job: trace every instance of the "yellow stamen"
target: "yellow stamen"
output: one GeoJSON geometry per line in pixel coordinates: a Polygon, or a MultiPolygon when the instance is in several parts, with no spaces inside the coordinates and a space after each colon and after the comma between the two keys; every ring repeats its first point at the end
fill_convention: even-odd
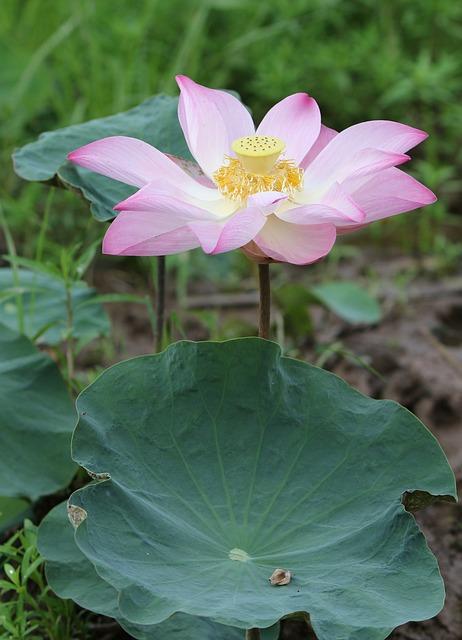
{"type": "Polygon", "coordinates": [[[223,195],[232,200],[238,200],[244,203],[249,196],[264,191],[277,191],[291,194],[301,189],[303,177],[303,169],[297,167],[292,160],[278,160],[285,147],[285,143],[277,137],[255,135],[237,139],[231,144],[232,149],[236,154],[238,158],[227,158],[228,164],[222,166],[214,173],[213,177],[218,188],[223,195]]]}
{"type": "Polygon", "coordinates": [[[252,173],[264,175],[270,172],[279,157],[285,148],[285,144],[281,139],[271,136],[263,136],[256,135],[239,138],[232,143],[232,149],[236,154],[246,170],[252,173]]]}
{"type": "Polygon", "coordinates": [[[233,200],[245,201],[250,195],[265,191],[276,191],[291,194],[301,189],[303,177],[303,169],[299,168],[291,160],[283,160],[276,163],[272,168],[271,173],[259,174],[248,171],[237,158],[228,158],[228,164],[221,167],[214,173],[213,177],[218,188],[223,195],[233,200]]]}

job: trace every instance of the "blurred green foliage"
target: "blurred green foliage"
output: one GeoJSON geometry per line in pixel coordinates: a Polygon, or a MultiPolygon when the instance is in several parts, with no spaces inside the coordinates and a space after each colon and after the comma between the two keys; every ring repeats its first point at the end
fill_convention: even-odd
{"type": "MultiPolygon", "coordinates": [[[[462,72],[462,4],[450,0],[355,0],[266,0],[135,0],[2,0],[0,4],[0,78],[1,194],[10,224],[23,242],[39,227],[45,201],[46,187],[21,183],[13,174],[9,157],[13,148],[33,139],[38,133],[125,109],[158,92],[176,93],[174,75],[181,71],[208,85],[237,89],[258,120],[269,106],[291,92],[307,90],[318,99],[326,124],[340,129],[358,121],[377,118],[396,119],[427,130],[431,137],[417,152],[411,170],[439,194],[440,202],[422,213],[376,225],[368,236],[387,240],[387,229],[405,239],[413,228],[411,247],[425,251],[434,249],[435,230],[454,223],[448,212],[458,213],[460,195],[462,108],[460,79],[462,72]]],[[[95,238],[103,231],[73,196],[63,193],[56,197],[49,245],[75,234],[95,238]]]]}

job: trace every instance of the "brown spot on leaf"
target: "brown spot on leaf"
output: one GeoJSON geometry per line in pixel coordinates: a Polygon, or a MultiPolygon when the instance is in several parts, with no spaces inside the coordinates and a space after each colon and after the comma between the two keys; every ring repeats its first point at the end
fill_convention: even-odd
{"type": "Polygon", "coordinates": [[[269,579],[270,584],[273,586],[283,586],[289,584],[291,580],[292,576],[291,572],[285,569],[277,568],[273,573],[269,579]]]}

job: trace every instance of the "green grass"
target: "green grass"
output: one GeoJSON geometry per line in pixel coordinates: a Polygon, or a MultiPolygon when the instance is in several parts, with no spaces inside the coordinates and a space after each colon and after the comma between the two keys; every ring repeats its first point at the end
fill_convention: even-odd
{"type": "Polygon", "coordinates": [[[37,528],[27,519],[22,527],[0,546],[0,588],[2,595],[0,606],[0,640],[86,640],[89,636],[79,613],[73,601],[58,599],[47,585],[44,574],[44,561],[37,551],[37,528]]]}
{"type": "MultiPolygon", "coordinates": [[[[430,131],[431,138],[417,151],[412,170],[440,195],[441,202],[420,214],[376,225],[371,236],[385,242],[397,240],[422,252],[433,251],[435,235],[453,221],[448,212],[458,213],[460,194],[462,111],[459,80],[462,69],[460,26],[462,6],[452,0],[406,0],[342,2],[338,0],[239,0],[136,0],[61,0],[2,0],[0,7],[0,137],[0,195],[10,225],[26,256],[32,251],[28,238],[39,232],[44,213],[47,187],[25,184],[14,176],[9,159],[12,149],[34,138],[41,132],[122,110],[159,91],[175,92],[174,73],[183,72],[208,85],[235,88],[259,119],[270,105],[291,92],[306,90],[318,98],[326,123],[339,129],[358,121],[375,118],[395,118],[430,131]]],[[[58,193],[54,199],[45,248],[51,251],[70,239],[97,238],[103,230],[89,217],[86,206],[70,194],[58,193]]]]}

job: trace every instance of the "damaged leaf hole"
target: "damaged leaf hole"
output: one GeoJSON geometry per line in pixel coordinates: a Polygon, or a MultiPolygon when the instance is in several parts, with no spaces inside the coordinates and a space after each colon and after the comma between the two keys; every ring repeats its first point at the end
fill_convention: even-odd
{"type": "Polygon", "coordinates": [[[84,522],[87,517],[87,513],[85,509],[75,505],[67,504],[67,512],[69,520],[74,528],[78,528],[81,523],[84,522]]]}
{"type": "Polygon", "coordinates": [[[109,473],[105,472],[97,473],[99,472],[94,472],[84,467],[84,468],[87,473],[93,480],[97,480],[99,481],[111,479],[111,477],[109,473]]]}

